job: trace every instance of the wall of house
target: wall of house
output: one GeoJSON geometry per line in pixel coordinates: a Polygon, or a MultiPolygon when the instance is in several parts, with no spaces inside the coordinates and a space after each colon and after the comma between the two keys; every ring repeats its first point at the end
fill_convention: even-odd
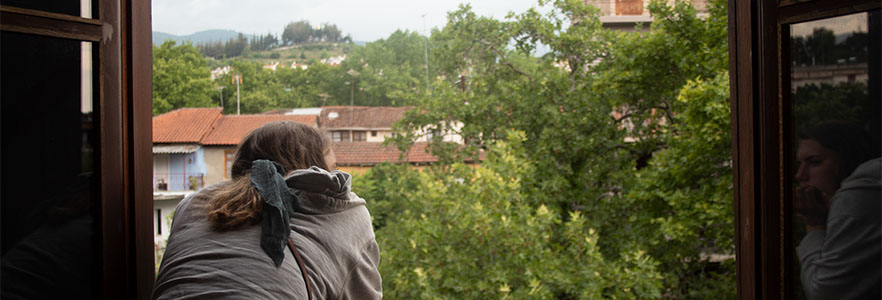
{"type": "Polygon", "coordinates": [[[211,146],[209,147],[203,147],[205,154],[204,154],[206,170],[205,181],[205,186],[208,186],[230,179],[225,177],[225,162],[224,158],[225,154],[225,150],[235,150],[235,147],[231,146],[218,147],[216,146],[211,146]]]}
{"type": "MultiPolygon", "coordinates": [[[[457,122],[449,125],[451,130],[441,132],[444,142],[452,142],[462,144],[464,143],[464,139],[460,135],[455,132],[460,132],[463,126],[462,122],[457,122]]],[[[418,139],[417,137],[416,142],[427,142],[429,139],[427,132],[431,129],[427,127],[417,131],[418,139]]]]}
{"type": "MultiPolygon", "coordinates": [[[[372,166],[338,166],[337,169],[356,176],[365,174],[374,167],[372,166]]],[[[410,169],[417,170],[422,170],[428,167],[428,165],[410,165],[410,169]]]]}
{"type": "Polygon", "coordinates": [[[171,222],[171,217],[176,207],[181,200],[182,199],[176,199],[174,200],[154,200],[153,219],[153,224],[154,236],[161,236],[164,240],[168,239],[171,222]]]}
{"type": "Polygon", "coordinates": [[[615,6],[615,1],[603,0],[583,0],[583,3],[592,5],[600,9],[602,15],[612,15],[615,11],[614,4],[615,6]]]}
{"type": "Polygon", "coordinates": [[[377,132],[377,136],[372,136],[371,134],[371,130],[368,130],[367,137],[367,142],[382,142],[386,140],[387,138],[391,138],[392,136],[392,131],[390,130],[376,130],[377,132]]]}
{"type": "Polygon", "coordinates": [[[369,171],[372,167],[370,166],[338,166],[338,168],[337,169],[353,175],[361,175],[369,171]]]}

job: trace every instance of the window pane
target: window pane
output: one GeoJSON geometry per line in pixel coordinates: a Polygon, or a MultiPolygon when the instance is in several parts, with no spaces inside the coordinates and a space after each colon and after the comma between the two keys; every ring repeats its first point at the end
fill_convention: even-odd
{"type": "Polygon", "coordinates": [[[357,142],[361,142],[366,141],[366,132],[364,131],[354,131],[353,134],[353,141],[357,142]]]}
{"type": "Polygon", "coordinates": [[[797,262],[794,269],[795,294],[802,298],[831,299],[879,299],[880,261],[882,254],[882,232],[880,228],[880,170],[882,166],[879,157],[882,110],[880,104],[880,13],[875,11],[791,25],[791,85],[794,149],[792,206],[794,235],[797,262]]]}
{"type": "Polygon", "coordinates": [[[231,172],[233,164],[235,160],[235,151],[233,150],[226,150],[224,151],[225,155],[225,178],[231,178],[231,172]]]}
{"type": "Polygon", "coordinates": [[[2,215],[2,297],[30,299],[91,298],[98,266],[98,235],[96,219],[100,203],[99,174],[99,114],[92,98],[94,83],[91,69],[94,64],[93,44],[70,40],[2,32],[2,88],[0,92],[2,143],[2,193],[0,200],[2,215]]]}

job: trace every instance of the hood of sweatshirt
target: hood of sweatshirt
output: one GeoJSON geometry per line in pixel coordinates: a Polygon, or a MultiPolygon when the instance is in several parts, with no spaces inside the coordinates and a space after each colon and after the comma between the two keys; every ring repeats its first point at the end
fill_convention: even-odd
{"type": "Polygon", "coordinates": [[[293,210],[297,213],[318,215],[335,213],[365,204],[365,200],[351,192],[351,175],[345,172],[337,170],[330,172],[317,167],[292,171],[283,178],[298,200],[294,201],[293,210]]]}
{"type": "Polygon", "coordinates": [[[846,191],[856,189],[878,189],[882,188],[882,158],[876,158],[865,162],[858,166],[852,174],[843,181],[839,191],[846,191]]]}

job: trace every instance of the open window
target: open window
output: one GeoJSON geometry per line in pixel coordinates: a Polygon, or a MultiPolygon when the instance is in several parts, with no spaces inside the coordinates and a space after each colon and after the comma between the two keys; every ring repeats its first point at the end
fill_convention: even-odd
{"type": "Polygon", "coordinates": [[[843,188],[860,165],[878,156],[882,131],[880,124],[882,96],[880,8],[879,1],[729,1],[730,57],[736,233],[739,299],[795,299],[845,297],[852,292],[858,297],[879,298],[879,279],[842,281],[830,280],[833,273],[859,277],[878,276],[880,260],[878,226],[875,235],[855,232],[869,227],[848,227],[848,236],[837,235],[843,217],[860,218],[856,212],[870,212],[878,225],[880,209],[877,195],[874,204],[844,195],[843,188]],[[830,258],[832,250],[854,259],[864,255],[866,261],[853,260],[849,262],[829,260],[812,266],[811,262],[830,258]]]}
{"type": "Polygon", "coordinates": [[[2,290],[4,297],[36,299],[49,298],[118,299],[149,298],[153,280],[151,173],[151,90],[150,1],[87,0],[77,1],[36,1],[2,0],[0,4],[0,31],[2,54],[1,98],[2,162],[2,290]]]}

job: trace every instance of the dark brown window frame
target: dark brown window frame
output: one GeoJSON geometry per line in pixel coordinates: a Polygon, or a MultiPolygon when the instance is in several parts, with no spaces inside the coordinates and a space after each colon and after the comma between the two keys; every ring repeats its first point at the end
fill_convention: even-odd
{"type": "Polygon", "coordinates": [[[154,276],[152,231],[152,163],[151,156],[152,82],[151,1],[97,0],[93,4],[98,6],[98,17],[91,19],[68,15],[0,5],[0,31],[21,33],[82,41],[98,42],[98,58],[95,78],[98,83],[97,103],[100,107],[100,161],[101,179],[100,230],[100,269],[98,293],[102,299],[150,299],[154,276]]]}
{"type": "Polygon", "coordinates": [[[357,131],[351,131],[351,140],[354,142],[365,142],[367,139],[367,131],[359,131],[355,130],[357,131]],[[358,138],[355,137],[358,136],[358,138]]]}
{"type": "Polygon", "coordinates": [[[792,230],[788,211],[790,190],[782,189],[791,183],[785,170],[789,169],[789,143],[791,136],[784,124],[791,124],[789,90],[789,80],[786,76],[789,66],[786,52],[788,40],[780,38],[789,36],[789,24],[849,14],[880,8],[880,1],[832,0],[801,1],[795,0],[769,1],[729,1],[730,96],[732,118],[735,234],[738,299],[793,299],[793,276],[790,266],[792,260],[792,230]]]}

